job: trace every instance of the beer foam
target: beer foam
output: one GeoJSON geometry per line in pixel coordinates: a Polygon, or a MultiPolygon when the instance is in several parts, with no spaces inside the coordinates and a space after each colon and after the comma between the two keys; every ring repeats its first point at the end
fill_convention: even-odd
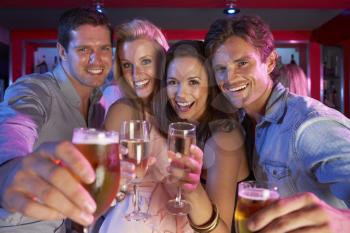
{"type": "Polygon", "coordinates": [[[278,192],[274,190],[270,190],[261,188],[251,188],[247,189],[241,190],[239,192],[239,196],[243,198],[253,200],[260,201],[264,201],[270,199],[277,199],[279,198],[279,194],[278,192]]]}
{"type": "Polygon", "coordinates": [[[106,145],[116,143],[120,142],[119,141],[119,136],[117,132],[113,133],[111,133],[95,130],[97,131],[74,131],[74,133],[72,141],[74,144],[91,144],[106,145]]]}

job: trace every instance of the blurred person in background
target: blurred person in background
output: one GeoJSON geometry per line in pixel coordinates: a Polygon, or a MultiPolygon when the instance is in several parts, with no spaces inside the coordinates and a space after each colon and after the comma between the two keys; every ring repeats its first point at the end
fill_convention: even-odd
{"type": "Polygon", "coordinates": [[[298,64],[292,63],[290,64],[283,65],[283,66],[280,70],[280,75],[278,78],[280,83],[284,85],[292,93],[303,96],[308,96],[308,85],[307,78],[302,68],[297,65],[298,64]]]}

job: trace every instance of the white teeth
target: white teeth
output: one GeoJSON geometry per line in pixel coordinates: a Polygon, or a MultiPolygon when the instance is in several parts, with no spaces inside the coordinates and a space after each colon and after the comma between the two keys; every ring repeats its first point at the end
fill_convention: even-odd
{"type": "Polygon", "coordinates": [[[247,83],[246,85],[243,85],[238,87],[230,88],[229,90],[233,92],[242,90],[246,88],[247,87],[247,83]]]}
{"type": "Polygon", "coordinates": [[[103,72],[103,69],[88,69],[88,72],[94,74],[99,74],[103,72]]]}
{"type": "Polygon", "coordinates": [[[191,102],[186,103],[178,102],[177,103],[178,105],[182,107],[186,107],[191,105],[193,103],[191,102]]]}
{"type": "Polygon", "coordinates": [[[150,80],[144,80],[140,81],[134,82],[135,86],[138,88],[142,87],[149,83],[150,80]]]}

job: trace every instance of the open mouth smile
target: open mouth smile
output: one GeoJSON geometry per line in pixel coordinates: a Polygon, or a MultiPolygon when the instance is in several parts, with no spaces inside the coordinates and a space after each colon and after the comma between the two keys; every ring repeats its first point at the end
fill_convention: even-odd
{"type": "Polygon", "coordinates": [[[150,81],[148,78],[147,80],[135,81],[134,84],[137,89],[141,89],[147,86],[150,82],[150,81]]]}
{"type": "Polygon", "coordinates": [[[181,112],[188,112],[194,104],[194,101],[190,102],[176,102],[178,101],[175,102],[176,104],[177,109],[181,112]]]}

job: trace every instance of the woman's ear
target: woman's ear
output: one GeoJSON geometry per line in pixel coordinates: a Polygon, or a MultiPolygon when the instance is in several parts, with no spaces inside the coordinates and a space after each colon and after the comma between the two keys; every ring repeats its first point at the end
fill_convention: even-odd
{"type": "Polygon", "coordinates": [[[266,60],[268,74],[272,74],[271,73],[274,69],[275,68],[278,57],[278,52],[277,54],[276,50],[273,50],[269,55],[266,60]]]}
{"type": "Polygon", "coordinates": [[[67,59],[67,53],[64,47],[58,42],[57,42],[56,46],[58,50],[58,53],[62,61],[66,61],[67,59]]]}

